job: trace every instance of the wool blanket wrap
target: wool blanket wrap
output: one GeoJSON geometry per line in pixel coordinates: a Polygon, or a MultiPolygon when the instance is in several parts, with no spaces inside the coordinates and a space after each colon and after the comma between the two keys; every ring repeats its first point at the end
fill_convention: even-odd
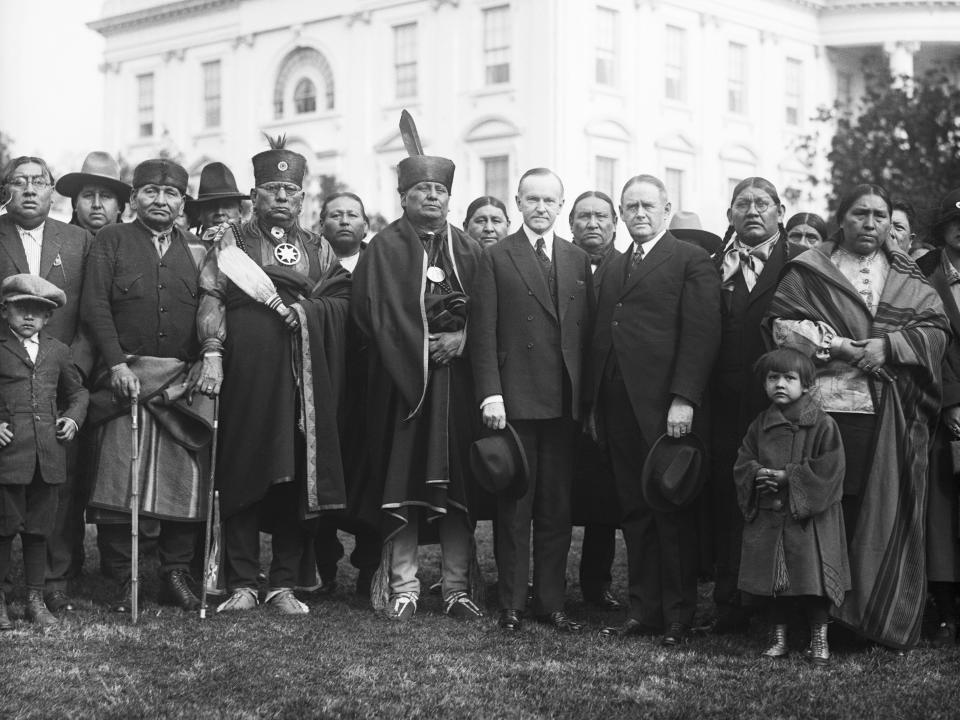
{"type": "MultiPolygon", "coordinates": [[[[130,356],[126,364],[141,382],[138,413],[139,435],[139,489],[140,513],[148,517],[182,521],[200,521],[205,517],[209,477],[209,450],[213,429],[213,403],[209,398],[195,393],[191,404],[186,403],[186,378],[190,363],[173,358],[130,356]]],[[[129,406],[113,402],[109,372],[104,372],[94,379],[88,421],[95,430],[95,451],[91,507],[129,515],[131,484],[132,427],[129,406]]]]}
{"type": "MultiPolygon", "coordinates": [[[[769,330],[777,318],[826,322],[839,336],[856,339],[884,338],[887,346],[887,368],[895,377],[891,383],[871,377],[870,386],[876,412],[874,451],[859,498],[859,515],[849,546],[852,588],[833,616],[868,638],[897,649],[911,648],[918,641],[926,594],[924,538],[930,429],[937,418],[941,394],[941,363],[949,337],[949,327],[940,298],[906,254],[886,251],[890,267],[876,312],[872,318],[861,297],[828,258],[835,247],[832,242],[798,256],[789,262],[763,324],[769,330]]],[[[813,353],[809,343],[789,333],[772,333],[774,343],[813,353]]],[[[847,472],[862,472],[864,468],[850,468],[847,472]]]]}
{"type": "Polygon", "coordinates": [[[298,333],[291,333],[277,312],[249,297],[230,282],[225,295],[226,331],[217,478],[222,516],[226,519],[264,498],[274,483],[300,482],[300,520],[312,518],[325,511],[341,510],[347,506],[338,432],[346,353],[345,332],[349,306],[350,276],[338,265],[331,267],[316,285],[295,270],[272,265],[262,268],[272,280],[283,302],[297,313],[301,324],[298,333]]]}
{"type": "MultiPolygon", "coordinates": [[[[454,509],[469,513],[473,483],[468,481],[467,453],[480,417],[473,399],[472,375],[469,363],[463,355],[440,367],[429,358],[429,333],[464,327],[469,304],[459,303],[469,297],[480,253],[479,245],[449,225],[436,261],[444,271],[452,293],[434,293],[427,280],[428,255],[410,223],[403,217],[389,225],[375,237],[361,257],[354,274],[351,315],[366,344],[368,353],[367,422],[368,453],[359,491],[355,493],[357,515],[366,522],[382,526],[383,536],[387,540],[407,523],[411,508],[426,508],[428,521],[454,509]]],[[[420,528],[430,531],[435,523],[420,523],[420,528]]]]}

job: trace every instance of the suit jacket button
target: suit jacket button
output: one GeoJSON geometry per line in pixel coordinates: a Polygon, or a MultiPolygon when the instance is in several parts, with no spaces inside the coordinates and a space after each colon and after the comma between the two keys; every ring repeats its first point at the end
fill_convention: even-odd
{"type": "Polygon", "coordinates": [[[621,308],[622,306],[622,302],[617,302],[615,306],[617,308],[621,308]]]}
{"type": "Polygon", "coordinates": [[[533,294],[532,290],[528,290],[528,295],[532,296],[533,294]]]}
{"type": "Polygon", "coordinates": [[[611,325],[615,327],[618,326],[618,321],[614,320],[611,325]]]}
{"type": "Polygon", "coordinates": [[[533,319],[533,315],[528,315],[527,318],[528,321],[532,321],[533,319]]]}
{"type": "Polygon", "coordinates": [[[528,343],[527,346],[528,349],[532,349],[534,348],[534,344],[532,343],[528,343]]]}

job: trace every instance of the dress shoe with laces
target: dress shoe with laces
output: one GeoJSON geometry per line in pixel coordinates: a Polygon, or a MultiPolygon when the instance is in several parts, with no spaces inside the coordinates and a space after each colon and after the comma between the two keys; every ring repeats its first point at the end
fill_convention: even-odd
{"type": "Polygon", "coordinates": [[[599,631],[600,637],[619,638],[631,636],[647,636],[658,635],[662,632],[661,628],[648,625],[634,618],[628,618],[623,624],[616,626],[606,626],[599,631]]]}
{"type": "Polygon", "coordinates": [[[240,587],[233,590],[230,596],[216,608],[216,613],[227,612],[234,612],[250,610],[256,608],[258,604],[258,597],[255,589],[248,587],[240,587]]]}
{"type": "Polygon", "coordinates": [[[599,594],[584,595],[584,599],[586,603],[604,611],[617,611],[622,610],[626,607],[607,589],[603,589],[599,594]]]}
{"type": "Polygon", "coordinates": [[[160,598],[160,603],[177,606],[186,611],[194,611],[200,609],[200,601],[189,587],[189,577],[186,571],[178,569],[169,572],[165,579],[160,598]]]}
{"type": "Polygon", "coordinates": [[[4,593],[0,590],[0,631],[9,631],[13,629],[13,625],[8,616],[7,606],[4,593]]]}
{"type": "Polygon", "coordinates": [[[503,630],[515,633],[521,629],[521,615],[519,611],[511,609],[502,609],[499,615],[498,626],[503,630]]]}
{"type": "Polygon", "coordinates": [[[761,654],[762,656],[775,659],[784,658],[788,657],[787,632],[787,624],[776,624],[771,627],[769,634],[769,645],[761,654]]]}
{"type": "Polygon", "coordinates": [[[49,610],[54,613],[67,612],[72,612],[77,609],[72,599],[62,590],[54,590],[49,592],[44,593],[44,600],[49,610]]]}
{"type": "Polygon", "coordinates": [[[554,627],[558,632],[574,634],[582,631],[583,625],[570,618],[563,610],[558,610],[540,618],[541,621],[554,627]]]}
{"type": "Polygon", "coordinates": [[[674,622],[670,624],[661,641],[661,645],[667,647],[674,647],[682,644],[688,636],[689,632],[689,627],[681,623],[674,622]]]}
{"type": "Polygon", "coordinates": [[[54,626],[58,624],[56,617],[49,611],[43,599],[43,592],[39,589],[28,589],[27,600],[25,608],[26,612],[26,616],[28,620],[39,625],[44,628],[54,626]]]}

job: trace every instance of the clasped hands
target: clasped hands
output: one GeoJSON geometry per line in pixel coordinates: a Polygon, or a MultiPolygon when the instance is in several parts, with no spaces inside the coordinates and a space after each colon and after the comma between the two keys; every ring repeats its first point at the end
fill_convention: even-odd
{"type": "Polygon", "coordinates": [[[837,348],[832,350],[832,356],[841,359],[849,364],[885,381],[892,382],[895,377],[885,368],[886,358],[886,342],[880,338],[873,338],[862,340],[853,340],[844,338],[837,348]]]}
{"type": "Polygon", "coordinates": [[[436,365],[446,365],[453,359],[462,354],[462,349],[464,330],[449,332],[430,333],[428,336],[430,358],[436,365]]]}
{"type": "Polygon", "coordinates": [[[754,483],[756,488],[760,494],[774,494],[787,484],[787,475],[785,470],[777,470],[761,467],[757,470],[754,483]]]}

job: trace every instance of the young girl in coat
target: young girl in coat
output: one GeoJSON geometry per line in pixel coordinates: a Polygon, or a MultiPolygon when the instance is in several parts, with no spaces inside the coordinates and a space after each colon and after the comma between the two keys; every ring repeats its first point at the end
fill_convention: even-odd
{"type": "Polygon", "coordinates": [[[734,470],[738,502],[745,517],[738,587],[746,593],[770,598],[771,643],[762,655],[774,659],[788,656],[786,635],[789,613],[795,603],[800,605],[810,625],[811,638],[806,656],[817,665],[828,664],[827,624],[830,605],[839,606],[851,584],[841,504],[845,464],[843,447],[838,427],[810,395],[816,371],[810,358],[792,349],[779,349],[761,356],[754,367],[772,404],[749,425],[734,470]]]}

